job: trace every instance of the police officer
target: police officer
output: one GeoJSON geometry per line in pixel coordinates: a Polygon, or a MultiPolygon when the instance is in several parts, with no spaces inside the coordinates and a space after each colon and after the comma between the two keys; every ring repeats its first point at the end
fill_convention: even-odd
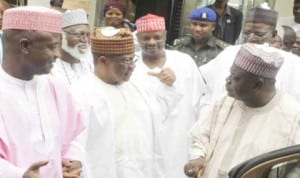
{"type": "Polygon", "coordinates": [[[194,11],[189,15],[190,23],[191,35],[180,38],[175,40],[173,44],[173,49],[189,54],[194,60],[198,66],[205,64],[218,55],[223,49],[229,45],[225,42],[220,40],[213,36],[213,32],[215,28],[216,18],[216,13],[211,8],[203,7],[205,8],[200,8],[194,11]]]}

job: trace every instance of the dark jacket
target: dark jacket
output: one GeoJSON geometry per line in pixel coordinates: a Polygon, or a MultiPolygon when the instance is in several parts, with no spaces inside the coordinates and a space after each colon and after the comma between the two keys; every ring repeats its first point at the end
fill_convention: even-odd
{"type": "MultiPolygon", "coordinates": [[[[242,12],[232,7],[228,6],[227,7],[225,14],[223,16],[223,20],[220,24],[219,19],[221,18],[216,11],[217,16],[216,27],[213,33],[215,37],[216,37],[230,44],[235,44],[235,42],[238,38],[240,34],[242,25],[243,16],[242,12]],[[223,29],[222,27],[223,25],[223,29]]],[[[212,5],[214,4],[206,6],[214,10],[216,9],[214,5],[212,5]]]]}

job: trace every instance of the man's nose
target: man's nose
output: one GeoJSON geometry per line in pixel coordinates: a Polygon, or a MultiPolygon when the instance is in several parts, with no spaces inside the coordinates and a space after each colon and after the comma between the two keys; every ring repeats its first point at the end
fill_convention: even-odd
{"type": "Polygon", "coordinates": [[[156,40],[152,38],[150,38],[149,41],[150,44],[155,44],[156,42],[156,40]]]}
{"type": "Polygon", "coordinates": [[[195,29],[198,31],[201,31],[202,29],[203,28],[199,25],[196,25],[195,29]]]}
{"type": "Polygon", "coordinates": [[[226,83],[230,83],[231,81],[231,77],[229,76],[227,77],[226,77],[225,81],[226,83]]]}
{"type": "Polygon", "coordinates": [[[54,54],[55,58],[60,58],[61,56],[61,49],[62,48],[58,47],[54,49],[54,54]]]}

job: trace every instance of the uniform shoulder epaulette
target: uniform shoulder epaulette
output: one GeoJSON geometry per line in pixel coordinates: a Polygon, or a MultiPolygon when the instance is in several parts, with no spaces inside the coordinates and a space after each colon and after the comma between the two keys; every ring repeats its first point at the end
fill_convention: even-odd
{"type": "Polygon", "coordinates": [[[218,39],[216,39],[216,45],[224,49],[225,48],[229,46],[230,46],[230,44],[218,39]]]}
{"type": "Polygon", "coordinates": [[[180,37],[182,38],[175,39],[173,43],[173,46],[179,46],[186,45],[190,43],[191,39],[190,37],[180,37]]]}

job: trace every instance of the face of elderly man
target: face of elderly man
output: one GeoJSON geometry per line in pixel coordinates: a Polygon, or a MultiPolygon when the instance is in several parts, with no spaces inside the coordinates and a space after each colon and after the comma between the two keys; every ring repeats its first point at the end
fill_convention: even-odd
{"type": "Polygon", "coordinates": [[[79,24],[81,25],[74,25],[63,29],[62,42],[62,49],[69,53],[74,57],[78,59],[80,59],[86,55],[90,52],[90,29],[88,25],[84,24],[79,24]]]}
{"type": "Polygon", "coordinates": [[[274,34],[274,27],[267,24],[262,23],[258,23],[248,22],[249,23],[245,23],[243,30],[243,37],[244,43],[254,43],[258,44],[269,43],[271,44],[273,42],[274,34]]]}
{"type": "Polygon", "coordinates": [[[107,56],[108,62],[106,63],[107,71],[107,76],[111,77],[110,78],[111,83],[116,85],[120,84],[129,80],[133,71],[135,67],[136,58],[135,58],[134,54],[127,54],[129,55],[111,56],[107,56]]]}
{"type": "Polygon", "coordinates": [[[239,100],[245,101],[251,99],[252,96],[253,98],[255,91],[255,84],[257,80],[257,78],[244,70],[235,65],[232,65],[230,72],[230,75],[227,77],[226,82],[226,89],[228,93],[228,95],[235,98],[239,100]]]}
{"type": "MultiPolygon", "coordinates": [[[[19,64],[22,68],[24,75],[48,74],[52,68],[55,61],[59,54],[60,34],[46,32],[36,31],[37,32],[28,31],[6,30],[4,33],[4,38],[11,41],[15,42],[19,42],[19,46],[22,48],[21,52],[26,54],[23,61],[22,59],[19,64]]],[[[12,50],[16,44],[9,41],[7,41],[7,51],[12,50]]]]}

